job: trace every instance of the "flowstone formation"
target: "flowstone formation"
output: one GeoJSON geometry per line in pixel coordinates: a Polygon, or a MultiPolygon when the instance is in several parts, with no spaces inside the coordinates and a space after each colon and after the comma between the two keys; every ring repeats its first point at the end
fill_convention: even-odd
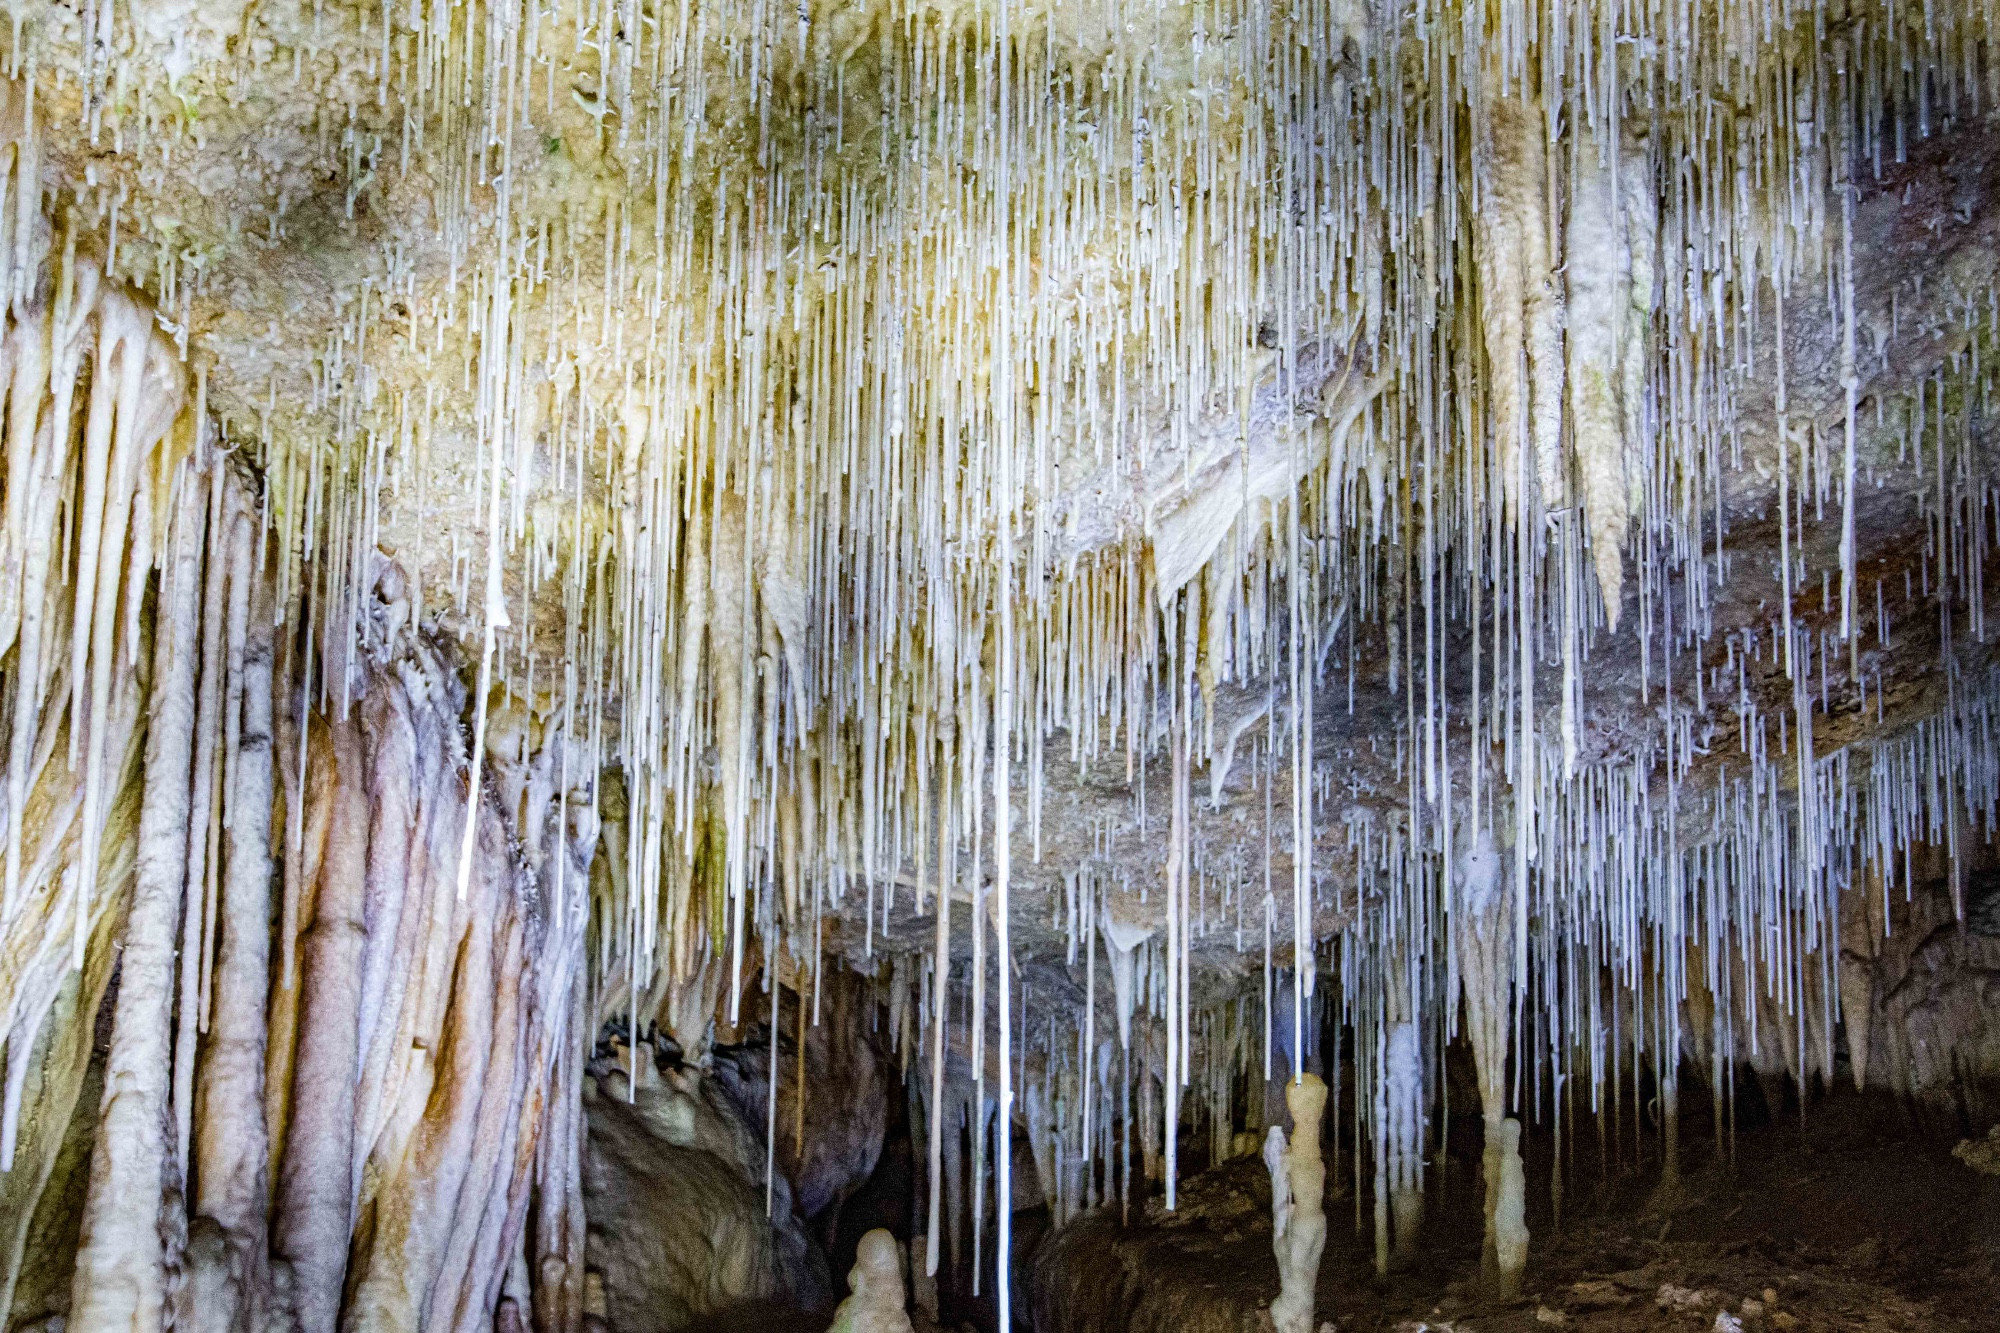
{"type": "Polygon", "coordinates": [[[819,1307],[868,1207],[915,1240],[925,1301],[1008,1332],[1066,1231],[1181,1209],[1196,1169],[1253,1160],[1276,1085],[1328,1084],[1328,1160],[1387,1275],[1450,1221],[1426,1182],[1476,1095],[1488,1283],[1511,1295],[1530,1272],[1528,1137],[1547,1135],[1552,1205],[1581,1124],[1654,1126],[1676,1179],[1685,1087],[1726,1142],[1739,1074],[1775,1106],[1844,1075],[1972,1138],[2000,1108],[1986,848],[2000,796],[2000,683],[1985,575],[2000,520],[1988,423],[2000,350],[2000,11],[1979,2],[1174,0],[470,0],[17,4],[0,31],[0,1322],[96,1330],[580,1329],[694,1322],[749,1298],[819,1307]],[[695,1174],[678,1221],[648,1208],[695,1174]]]}

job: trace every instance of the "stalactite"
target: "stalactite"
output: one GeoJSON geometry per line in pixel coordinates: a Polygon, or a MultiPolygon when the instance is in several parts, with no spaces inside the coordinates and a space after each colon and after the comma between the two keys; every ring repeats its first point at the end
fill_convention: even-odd
{"type": "MultiPolygon", "coordinates": [[[[9,380],[6,522],[0,562],[0,619],[11,648],[6,895],[0,910],[0,1027],[6,1032],[5,1099],[0,1104],[0,1199],[10,1223],[0,1235],[0,1304],[10,1305],[30,1224],[85,1077],[95,1019],[121,942],[132,978],[121,1014],[113,1014],[117,1068],[108,1072],[103,1113],[121,1128],[121,1151],[98,1158],[80,1259],[103,1278],[103,1304],[79,1311],[89,1321],[158,1307],[166,1279],[157,1256],[125,1246],[160,1229],[179,1164],[165,1133],[163,1007],[171,997],[171,941],[179,895],[164,854],[174,833],[172,774],[185,702],[182,671],[195,644],[183,619],[178,633],[158,631],[185,611],[188,545],[200,540],[172,490],[193,431],[165,438],[181,403],[180,386],[155,356],[137,304],[99,288],[97,267],[68,245],[52,273],[44,273],[38,192],[17,181],[7,353],[9,380]],[[85,418],[123,446],[123,471],[90,482],[71,464],[77,380],[93,341],[117,345],[117,373],[88,377],[85,418]],[[94,526],[93,593],[110,608],[82,639],[84,619],[64,572],[87,498],[115,517],[109,534],[94,526]],[[146,587],[156,558],[169,570],[169,585],[156,596],[151,654],[144,650],[146,587]],[[156,740],[142,772],[139,719],[157,675],[156,740]],[[129,904],[142,842],[147,871],[136,936],[127,938],[129,904]],[[57,751],[76,753],[87,728],[92,759],[86,768],[54,761],[57,751]],[[66,634],[83,649],[65,665],[54,645],[66,634]],[[92,683],[89,721],[75,705],[86,674],[92,683]],[[148,773],[158,777],[158,795],[147,800],[148,773]]],[[[35,159],[32,130],[13,117],[23,108],[20,84],[4,85],[9,151],[17,164],[35,159]]]]}
{"type": "Polygon", "coordinates": [[[1549,260],[1548,166],[1539,105],[1505,86],[1514,78],[1493,61],[1486,73],[1488,88],[1480,109],[1478,180],[1490,196],[1475,212],[1474,240],[1481,274],[1481,312],[1500,475],[1514,515],[1532,512],[1515,478],[1524,474],[1537,480],[1539,508],[1558,509],[1566,503],[1565,471],[1561,456],[1562,382],[1560,366],[1562,317],[1549,260]],[[1526,465],[1516,461],[1528,450],[1526,465]]]}
{"type": "Polygon", "coordinates": [[[1136,955],[1140,945],[1152,936],[1152,930],[1136,923],[1122,922],[1114,915],[1111,901],[1107,900],[1103,915],[1102,927],[1106,950],[1112,970],[1120,1049],[1130,1049],[1135,998],[1136,955]]]}
{"type": "Polygon", "coordinates": [[[1621,127],[1589,127],[1587,120],[1575,143],[1565,238],[1566,350],[1573,444],[1595,569],[1609,626],[1617,629],[1623,606],[1623,549],[1629,524],[1645,505],[1644,393],[1649,351],[1656,219],[1645,141],[1629,123],[1621,127]]]}

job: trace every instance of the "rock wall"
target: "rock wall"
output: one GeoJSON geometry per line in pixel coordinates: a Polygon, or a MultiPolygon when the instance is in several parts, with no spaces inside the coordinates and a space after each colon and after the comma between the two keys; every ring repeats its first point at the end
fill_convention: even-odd
{"type": "Polygon", "coordinates": [[[562,791],[554,779],[563,736],[490,731],[488,774],[469,803],[459,660],[414,630],[399,568],[358,542],[344,556],[368,574],[344,633],[318,642],[281,602],[260,520],[262,478],[219,448],[145,308],[70,254],[8,322],[11,424],[37,443],[10,442],[8,466],[42,485],[10,485],[5,600],[10,676],[7,891],[0,933],[0,1025],[8,1039],[0,1146],[0,1308],[16,1319],[65,1314],[71,1329],[471,1328],[539,1315],[544,1329],[579,1327],[583,1287],[575,1155],[544,1131],[573,1134],[585,888],[597,836],[588,778],[562,791]],[[57,523],[95,580],[60,583],[29,547],[55,538],[57,523]],[[21,377],[50,320],[57,363],[21,377]]]}
{"type": "MultiPolygon", "coordinates": [[[[844,1202],[874,1171],[883,1151],[892,1090],[886,1050],[891,1034],[875,1025],[884,1018],[868,977],[838,969],[824,978],[819,1023],[811,1022],[811,978],[802,978],[808,994],[802,999],[788,989],[782,996],[778,1045],[777,1166],[792,1185],[797,1214],[802,1218],[821,1218],[844,1202]],[[808,1010],[800,1062],[799,1004],[808,1010]]],[[[747,1122],[761,1131],[768,1117],[771,1049],[768,1041],[749,1040],[715,1061],[715,1073],[747,1122]]]]}
{"type": "Polygon", "coordinates": [[[842,1209],[865,1185],[895,1197],[868,1200],[869,1209],[887,1208],[899,1236],[911,1222],[908,1173],[877,1183],[891,1122],[894,1014],[879,1002],[877,980],[857,970],[830,968],[819,980],[816,1022],[811,974],[793,969],[778,990],[776,1043],[771,1042],[770,1001],[753,983],[743,1001],[741,1026],[728,1022],[726,996],[717,989],[700,996],[711,1008],[698,1015],[688,1002],[677,1005],[679,1039],[665,1033],[627,1046],[618,1018],[585,1086],[589,1132],[584,1187],[593,1306],[617,1333],[669,1333],[760,1310],[815,1311],[822,1320],[836,1298],[859,1231],[842,1225],[842,1209]]]}
{"type": "Polygon", "coordinates": [[[827,1307],[834,1297],[823,1255],[795,1216],[792,1186],[781,1176],[772,1181],[767,1218],[762,1124],[753,1129],[716,1078],[688,1065],[660,1074],[650,1045],[641,1044],[635,1067],[628,1052],[586,1084],[588,1143],[584,1183],[593,1314],[618,1333],[670,1333],[709,1326],[721,1315],[764,1304],[827,1307]]]}

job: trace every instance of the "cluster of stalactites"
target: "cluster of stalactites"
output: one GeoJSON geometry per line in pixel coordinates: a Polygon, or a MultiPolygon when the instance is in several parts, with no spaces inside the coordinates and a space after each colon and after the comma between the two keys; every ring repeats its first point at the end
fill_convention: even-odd
{"type": "MultiPolygon", "coordinates": [[[[1412,36],[1357,26],[1318,66],[1279,65],[1287,108],[1339,93],[1357,109],[1353,139],[1320,136],[1291,168],[1320,206],[1301,240],[1212,165],[1253,154],[1252,142],[1092,85],[1062,83],[1036,118],[948,60],[992,30],[909,29],[866,55],[852,93],[801,83],[847,110],[913,126],[955,107],[993,171],[1011,161],[1021,188],[1003,204],[975,191],[948,205],[962,225],[939,232],[897,187],[860,174],[861,149],[811,142],[732,167],[762,181],[817,163],[787,199],[812,246],[768,251],[749,214],[673,166],[658,184],[654,255],[635,240],[606,271],[576,237],[519,223],[518,272],[479,283],[516,351],[481,353],[501,378],[488,399],[525,405],[488,434],[496,512],[533,513],[534,485],[504,463],[536,431],[576,501],[556,549],[583,566],[579,641],[606,645],[584,688],[621,701],[611,749],[627,766],[623,938],[607,956],[615,987],[641,992],[774,929],[808,951],[823,910],[884,920],[899,894],[927,901],[944,855],[967,859],[987,825],[993,735],[1017,749],[1032,851],[1053,752],[1131,772],[1174,742],[1177,707],[1220,799],[1252,711],[1228,691],[1289,694],[1361,636],[1381,633],[1395,678],[1426,685],[1406,747],[1428,802],[1463,786],[1541,785],[1541,763],[1512,698],[1534,686],[1521,654],[1560,660],[1565,781],[1578,766],[1583,655],[1628,615],[1649,643],[1662,629],[1661,589],[1681,579],[1702,618],[1716,590],[1699,537],[1733,423],[1729,398],[1687,389],[1735,374],[1768,292],[1837,266],[1825,184],[1847,172],[1829,124],[1874,124],[1863,98],[1902,95],[1878,74],[1904,37],[1859,47],[1867,86],[1827,81],[1808,57],[1772,47],[1727,79],[1802,90],[1763,120],[1696,117],[1681,73],[1717,58],[1703,33],[1645,34],[1618,60],[1582,25],[1559,41],[1547,16],[1506,12],[1480,60],[1445,59],[1477,114],[1442,156],[1387,119],[1412,36]],[[659,368],[603,388],[561,310],[565,289],[660,264],[674,274],[731,276],[726,311],[698,327],[750,331],[722,366],[716,337],[663,343],[659,368]],[[1484,739],[1506,741],[1504,772],[1470,774],[1450,760],[1444,624],[1493,625],[1484,739]],[[1132,243],[1111,232],[1121,210],[1201,181],[1203,203],[1132,243]],[[1106,162],[1099,146],[1143,113],[1158,142],[1141,167],[1106,162]],[[1663,164],[1691,159],[1743,168],[1727,200],[1672,176],[1663,164]],[[997,588],[996,534],[1005,527],[1048,583],[997,588]],[[582,478],[600,455],[619,518],[598,520],[582,478]],[[1015,652],[997,660],[999,602],[1016,600],[1015,652]],[[1251,298],[1278,275],[1322,304],[1251,298]],[[1097,135],[1066,147],[1049,127],[1088,121],[1097,135]],[[1378,180],[1364,148],[1409,168],[1378,180]],[[1198,329],[1175,312],[1220,311],[1198,329]]],[[[1308,800],[1283,754],[1309,747],[1311,722],[1294,711],[1264,751],[1281,813],[1308,800]]],[[[920,149],[882,169],[906,184],[927,169],[920,149]]]]}
{"type": "MultiPolygon", "coordinates": [[[[1207,748],[1231,683],[1293,688],[1285,663],[1378,627],[1412,678],[1445,668],[1417,657],[1418,619],[1506,606],[1576,642],[1627,615],[1636,554],[1644,633],[1664,570],[1689,554],[1731,405],[1683,387],[1730,369],[1765,283],[1787,286],[1827,261],[1829,182],[1847,178],[1851,125],[1892,137],[1926,91],[1897,70],[1975,68],[1986,19],[1835,31],[1735,2],[1654,15],[1483,5],[1423,28],[1346,3],[1275,16],[1231,2],[1173,8],[1135,65],[1110,11],[889,5],[778,16],[758,35],[748,14],[690,2],[621,42],[602,41],[611,10],[396,12],[373,34],[315,24],[307,87],[344,71],[380,96],[342,100],[352,195],[479,144],[436,203],[452,253],[440,268],[402,244],[344,305],[307,399],[339,447],[264,438],[282,591],[336,635],[363,634],[369,550],[388,539],[413,569],[412,615],[455,614],[482,641],[479,697],[569,716],[627,773],[619,939],[602,963],[641,991],[779,921],[801,947],[813,912],[930,855],[941,823],[961,848],[976,840],[990,734],[1022,738],[1029,838],[1039,835],[1044,740],[1126,770],[1169,739],[1161,697],[1192,676],[1207,748]],[[1494,538],[1523,507],[1556,518],[1556,554],[1494,538]],[[1002,525],[1021,543],[1016,584],[998,589],[992,555],[1002,525]],[[1021,602],[1012,660],[994,662],[998,600],[1021,602]],[[952,159],[976,164],[979,188],[953,186],[952,159]],[[738,69],[745,40],[769,60],[738,69]],[[441,535],[434,512],[471,520],[441,535]]],[[[96,47],[77,66],[32,25],[46,80],[139,158],[164,150],[109,91],[124,77],[96,47]]],[[[297,33],[273,27],[278,49],[183,42],[184,96],[210,85],[200,59],[277,61],[297,33]]],[[[163,275],[150,217],[124,218],[122,272],[163,275]]],[[[1426,796],[1436,797],[1442,714],[1426,699],[1426,796]]],[[[1974,111],[1985,85],[1959,78],[1940,97],[1974,111]]]]}
{"type": "Polygon", "coordinates": [[[195,442],[185,376],[172,347],[155,331],[150,306],[104,275],[69,232],[54,247],[41,210],[40,176],[26,86],[1,83],[0,215],[9,303],[0,340],[0,396],[4,396],[4,513],[0,513],[0,652],[5,678],[4,890],[0,900],[0,1025],[8,1055],[4,1109],[0,1109],[0,1163],[15,1158],[25,1086],[45,1075],[35,1068],[51,1009],[90,1011],[92,960],[118,920],[133,871],[134,794],[149,657],[147,594],[152,570],[164,561],[173,497],[195,442]]]}
{"type": "MultiPolygon", "coordinates": [[[[1282,835],[1233,857],[1305,965],[1321,900],[1356,909],[1347,995],[1370,996],[1387,1097],[1377,1131],[1408,1184],[1422,1092],[1405,1027],[1459,1001],[1448,926],[1461,855],[1497,838],[1512,957],[1476,960],[1486,999],[1468,1004],[1492,1068],[1552,1045],[1521,1000],[1562,949],[1531,942],[1528,920],[1576,920],[1544,939],[1619,941],[1600,961],[1634,967],[1642,925],[1689,939],[1683,803],[1649,801],[1660,772],[1675,792],[1706,745],[1680,698],[1702,694],[1724,561],[1709,554],[1767,304],[1818,287],[1840,336],[1844,422],[1796,450],[1780,426],[1781,487],[1795,457],[1844,524],[1839,643],[1792,623],[1795,550],[1782,552],[1784,655],[1797,698],[1774,752],[1763,719],[1743,734],[1764,775],[1791,766],[1797,852],[1729,864],[1743,885],[1783,864],[1782,893],[1715,912],[1745,949],[1768,919],[1808,920],[1828,866],[1806,662],[1848,654],[1847,688],[1866,691],[1859,661],[1852,173],[1944,116],[1976,118],[1993,99],[1990,15],[1967,8],[1918,26],[1857,8],[1844,26],[1740,0],[1660,9],[1470,4],[1443,22],[1336,4],[1280,13],[1225,0],[1172,8],[1135,50],[1096,10],[922,6],[788,11],[689,3],[625,27],[616,6],[397,10],[366,43],[335,23],[324,62],[379,93],[341,99],[348,194],[428,183],[447,254],[415,255],[412,235],[339,307],[296,430],[259,436],[277,601],[311,626],[332,669],[307,688],[346,709],[358,654],[410,624],[452,623],[477,643],[472,790],[491,761],[522,818],[570,785],[527,772],[528,736],[558,718],[584,770],[619,769],[594,802],[609,835],[593,893],[599,1014],[702,1024],[718,991],[737,1018],[750,954],[816,956],[826,913],[890,922],[897,900],[974,906],[977,991],[1009,929],[1013,765],[1020,766],[1022,852],[1040,853],[1051,759],[1124,770],[1137,807],[1108,840],[1166,884],[1107,934],[1121,1038],[1129,1026],[1134,945],[1158,933],[1167,1180],[1197,1040],[1189,961],[1210,930],[1192,778],[1206,767],[1215,806],[1242,773],[1282,835]],[[1326,850],[1313,690],[1382,661],[1405,721],[1386,745],[1403,788],[1326,850]],[[1586,655],[1620,625],[1640,643],[1642,703],[1666,686],[1662,718],[1609,764],[1589,764],[1580,724],[1586,655]],[[1573,864],[1608,809],[1662,856],[1641,867],[1573,864]],[[390,542],[413,573],[405,610],[377,615],[375,552],[390,542]],[[1539,663],[1559,664],[1560,744],[1543,745],[1539,663]],[[1147,811],[1146,764],[1168,770],[1171,800],[1147,811]],[[1272,865],[1288,856],[1290,911],[1273,911],[1272,865]],[[1647,895],[1622,915],[1602,888],[1647,895]]],[[[121,618],[83,582],[68,678],[85,829],[109,828],[113,656],[121,618]]],[[[38,30],[46,83],[137,156],[182,146],[125,121],[114,44],[38,30]]],[[[112,276],[171,273],[155,221],[141,216],[105,254],[112,276]]],[[[1983,550],[1983,490],[1965,520],[1939,480],[1936,551],[1983,550]]],[[[464,818],[455,866],[465,893],[478,821],[464,818]]],[[[254,40],[216,59],[269,60],[254,40]]],[[[1292,980],[1297,1025],[1312,966],[1292,980]]]]}
{"type": "MultiPolygon", "coordinates": [[[[1462,1036],[1472,1055],[1485,1138],[1486,1271],[1502,1291],[1517,1288],[1527,1259],[1525,1126],[1569,1132],[1580,1119],[1648,1121],[1667,1180],[1677,1171],[1680,1077],[1690,1068],[1720,1100],[1742,1069],[1770,1081],[1832,1079],[1837,1035],[1843,1033],[1855,1083],[1922,1099],[1955,1096],[1953,1081],[1988,1067],[1947,1071],[1901,1031],[1878,963],[1894,932],[1949,919],[1956,908],[1923,883],[2000,817],[2000,676],[1967,676],[1950,707],[1898,733],[1820,756],[1763,752],[1667,809],[1649,803],[1651,757],[1565,781],[1558,756],[1544,757],[1543,840],[1525,896],[1516,886],[1511,852],[1490,827],[1471,832],[1456,862],[1412,854],[1368,890],[1378,907],[1332,943],[1331,983],[1295,1018],[1285,972],[1267,962],[1262,985],[1196,1004],[1189,1081],[1169,1047],[1169,959],[1159,934],[1124,920],[1133,905],[1089,880],[1070,885],[1071,975],[1085,996],[1080,1024],[1030,1015],[1020,1033],[1020,1113],[1036,1171],[1016,1189],[1039,1193],[1059,1227],[1087,1208],[1129,1206],[1134,1193],[1172,1180],[1174,1135],[1206,1126],[1210,1162],[1241,1156],[1261,1125],[1267,1087],[1291,1083],[1292,1032],[1335,1081],[1353,1071],[1354,1197],[1374,1200],[1379,1263],[1410,1256],[1423,1224],[1424,1166],[1446,1109],[1443,1050],[1462,1036]]],[[[906,1062],[931,1062],[918,1101],[931,1134],[930,1267],[976,1268],[993,1185],[993,1019],[978,972],[901,951],[884,970],[894,1033],[906,1062]]],[[[1948,1012],[1923,1021],[1942,1032],[1965,1020],[1948,1012]]]]}

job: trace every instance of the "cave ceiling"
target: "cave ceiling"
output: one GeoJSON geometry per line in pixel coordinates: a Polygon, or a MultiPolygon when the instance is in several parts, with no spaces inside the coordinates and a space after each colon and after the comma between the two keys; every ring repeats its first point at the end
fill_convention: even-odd
{"type": "Polygon", "coordinates": [[[1489,838],[1511,864],[1548,868],[1538,916],[1626,869],[1577,846],[1691,847],[1734,781],[1833,802],[1818,767],[1984,699],[1989,389],[2000,160],[1992,145],[1991,13],[1983,6],[1112,3],[189,3],[103,4],[14,7],[8,116],[44,187],[45,221],[11,195],[17,285],[88,255],[146,297],[222,440],[253,469],[277,567],[276,616],[322,645],[317,692],[337,700],[408,623],[436,636],[470,690],[466,728],[500,770],[563,731],[566,786],[625,841],[596,910],[639,990],[743,948],[868,959],[930,949],[930,894],[1010,902],[1011,945],[1042,994],[1080,999],[1075,938],[1098,914],[1193,954],[1192,986],[1236,987],[1306,909],[1324,943],[1489,838]],[[995,866],[996,771],[1011,791],[1006,871],[995,866]]]}

